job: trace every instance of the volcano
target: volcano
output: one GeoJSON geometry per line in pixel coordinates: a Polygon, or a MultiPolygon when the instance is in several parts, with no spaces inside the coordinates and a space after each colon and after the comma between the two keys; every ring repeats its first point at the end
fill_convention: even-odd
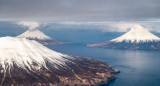
{"type": "Polygon", "coordinates": [[[19,38],[26,38],[31,40],[35,40],[44,45],[50,45],[63,44],[67,43],[69,42],[64,42],[52,39],[52,38],[44,34],[44,33],[37,29],[35,29],[31,30],[33,29],[29,30],[31,29],[28,30],[25,32],[17,36],[19,38]]]}
{"type": "Polygon", "coordinates": [[[11,37],[1,37],[0,40],[0,82],[1,86],[67,86],[84,85],[82,86],[106,84],[107,83],[111,80],[115,79],[114,73],[120,72],[118,70],[114,69],[109,65],[99,61],[93,60],[89,58],[76,56],[72,56],[60,53],[49,49],[36,41],[23,38],[11,37]]]}
{"type": "Polygon", "coordinates": [[[113,48],[122,49],[160,49],[160,38],[151,33],[144,28],[140,25],[138,24],[134,24],[133,26],[132,24],[130,31],[119,37],[106,42],[99,43],[95,44],[89,44],[86,46],[95,47],[97,46],[100,47],[110,48],[115,49],[113,48]]]}

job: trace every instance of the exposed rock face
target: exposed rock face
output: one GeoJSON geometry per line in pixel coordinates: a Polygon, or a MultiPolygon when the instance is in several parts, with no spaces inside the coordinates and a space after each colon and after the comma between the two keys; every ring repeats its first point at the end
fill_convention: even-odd
{"type": "MultiPolygon", "coordinates": [[[[13,67],[11,71],[6,71],[6,73],[1,72],[0,75],[0,77],[1,85],[6,86],[28,86],[76,86],[74,85],[83,86],[98,85],[103,84],[107,84],[110,80],[114,80],[115,78],[114,74],[120,72],[111,68],[111,66],[99,61],[93,60],[89,58],[78,57],[74,57],[74,59],[70,59],[71,62],[66,62],[67,66],[68,67],[63,67],[59,66],[58,69],[53,66],[49,62],[45,62],[48,64],[46,65],[48,69],[44,68],[40,68],[42,69],[38,71],[27,71],[23,69],[19,68],[15,65],[13,67]]],[[[36,63],[33,65],[37,65],[36,63]]]]}

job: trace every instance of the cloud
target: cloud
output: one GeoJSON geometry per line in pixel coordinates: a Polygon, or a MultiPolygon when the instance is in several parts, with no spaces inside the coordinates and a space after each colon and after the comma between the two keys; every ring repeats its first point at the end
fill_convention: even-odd
{"type": "Polygon", "coordinates": [[[26,27],[30,30],[34,30],[38,28],[39,26],[40,28],[40,24],[38,22],[34,22],[24,21],[19,21],[21,22],[17,22],[16,24],[21,26],[26,27]]]}
{"type": "Polygon", "coordinates": [[[100,30],[106,32],[126,32],[134,26],[137,25],[139,25],[150,31],[155,32],[160,32],[160,26],[159,22],[142,22],[138,21],[140,22],[52,22],[50,23],[50,27],[53,29],[69,29],[67,30],[72,29],[82,29],[86,30],[84,29],[91,30],[100,30]]]}
{"type": "Polygon", "coordinates": [[[105,31],[109,32],[107,31],[112,32],[126,32],[130,30],[130,29],[134,29],[134,27],[138,28],[135,26],[139,26],[142,27],[147,30],[153,32],[160,32],[160,28],[159,30],[160,26],[159,23],[150,23],[152,22],[148,23],[141,23],[143,22],[139,23],[135,22],[137,23],[115,23],[107,24],[108,27],[107,26],[106,29],[104,25],[104,32],[105,31]],[[111,28],[108,28],[109,26],[111,28]]]}
{"type": "Polygon", "coordinates": [[[110,24],[109,26],[114,28],[114,31],[119,32],[126,32],[133,28],[135,26],[142,26],[140,24],[136,23],[122,23],[118,24],[110,24]]]}
{"type": "Polygon", "coordinates": [[[104,32],[126,32],[130,30],[133,26],[138,25],[139,25],[150,31],[155,32],[160,32],[160,26],[159,22],[139,22],[141,21],[137,22],[126,22],[128,21],[120,22],[42,22],[26,21],[19,21],[21,22],[16,22],[16,24],[22,26],[22,27],[26,27],[30,30],[33,30],[38,28],[40,29],[64,29],[68,30],[72,29],[76,30],[80,29],[87,30],[100,30],[104,32]],[[39,28],[41,27],[45,27],[45,28],[39,28]],[[47,26],[47,28],[46,27],[47,26]]]}
{"type": "Polygon", "coordinates": [[[135,27],[138,28],[135,26],[139,26],[142,27],[147,30],[153,32],[160,32],[160,28],[159,30],[160,26],[159,23],[118,23],[114,24],[109,24],[108,26],[112,28],[106,29],[106,31],[117,32],[126,32],[130,30],[130,29],[134,29],[135,27]]]}

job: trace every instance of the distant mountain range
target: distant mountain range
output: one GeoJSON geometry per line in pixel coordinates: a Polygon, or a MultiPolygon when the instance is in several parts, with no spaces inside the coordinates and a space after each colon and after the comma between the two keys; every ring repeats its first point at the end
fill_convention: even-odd
{"type": "Polygon", "coordinates": [[[160,38],[151,33],[145,29],[140,25],[136,24],[135,24],[131,27],[130,31],[119,37],[111,40],[109,41],[104,42],[100,43],[93,44],[89,44],[86,46],[93,47],[101,47],[115,49],[160,49],[160,38]]]}

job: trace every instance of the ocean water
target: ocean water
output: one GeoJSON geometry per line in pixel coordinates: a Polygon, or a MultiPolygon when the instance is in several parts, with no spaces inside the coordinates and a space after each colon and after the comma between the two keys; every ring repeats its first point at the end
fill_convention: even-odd
{"type": "Polygon", "coordinates": [[[127,50],[113,49],[109,49],[94,47],[86,47],[85,45],[88,43],[93,43],[105,41],[111,39],[115,36],[121,35],[123,33],[109,33],[93,31],[77,31],[65,32],[67,31],[61,32],[55,32],[59,34],[54,34],[55,35],[58,37],[59,35],[61,36],[59,38],[64,39],[69,39],[69,41],[73,42],[72,44],[58,45],[54,45],[46,46],[49,48],[59,52],[71,55],[78,56],[90,57],[96,60],[99,60],[109,64],[113,66],[113,68],[115,68],[121,71],[119,74],[116,74],[117,79],[109,83],[108,86],[160,86],[160,51],[150,50],[127,50]],[[69,35],[67,34],[70,33],[69,35]],[[60,34],[62,34],[64,35],[61,35],[60,34]]]}
{"type": "Polygon", "coordinates": [[[117,74],[116,75],[117,79],[109,84],[108,86],[159,86],[160,84],[160,68],[159,70],[160,62],[160,55],[159,51],[152,51],[146,50],[148,51],[142,50],[117,50],[111,49],[97,48],[93,48],[87,47],[83,45],[79,44],[68,44],[66,45],[62,45],[50,46],[46,46],[48,47],[59,52],[65,53],[70,55],[79,56],[90,57],[94,59],[102,61],[111,65],[115,68],[121,71],[121,73],[117,74]]]}
{"type": "MultiPolygon", "coordinates": [[[[41,30],[48,35],[55,39],[63,41],[73,42],[71,44],[59,45],[48,45],[47,47],[56,51],[67,54],[75,56],[78,56],[89,57],[93,59],[102,61],[108,64],[112,65],[112,67],[121,71],[120,73],[116,74],[117,79],[109,83],[108,86],[160,86],[160,51],[148,50],[127,50],[113,49],[109,49],[94,47],[87,47],[85,46],[86,44],[103,42],[119,36],[123,34],[124,33],[119,33],[115,32],[113,33],[109,32],[105,32],[93,29],[92,30],[87,28],[82,30],[78,29],[79,30],[58,29],[50,29],[46,28],[41,30]]],[[[16,36],[25,31],[27,29],[8,23],[0,23],[0,37],[7,36],[16,36]]],[[[156,33],[157,36],[160,33],[156,33]]]]}

